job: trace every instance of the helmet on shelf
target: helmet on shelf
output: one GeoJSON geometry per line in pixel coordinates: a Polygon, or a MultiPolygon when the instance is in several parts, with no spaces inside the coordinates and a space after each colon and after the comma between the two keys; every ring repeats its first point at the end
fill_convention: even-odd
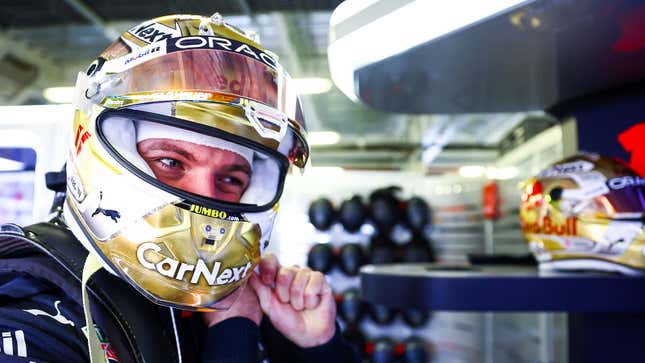
{"type": "Polygon", "coordinates": [[[645,234],[643,230],[643,218],[645,214],[645,181],[620,160],[587,153],[581,153],[550,166],[523,184],[520,211],[521,228],[531,251],[543,268],[574,270],[600,270],[632,274],[645,273],[645,234]]]}

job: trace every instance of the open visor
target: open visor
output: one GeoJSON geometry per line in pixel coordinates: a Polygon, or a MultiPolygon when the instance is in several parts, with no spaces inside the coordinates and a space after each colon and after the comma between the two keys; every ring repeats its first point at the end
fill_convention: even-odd
{"type": "Polygon", "coordinates": [[[136,109],[108,110],[97,119],[97,128],[100,139],[121,163],[144,180],[186,200],[200,202],[207,205],[211,202],[224,202],[229,209],[234,211],[240,205],[239,212],[248,212],[265,210],[273,206],[279,199],[288,163],[285,156],[275,151],[234,134],[229,134],[217,128],[166,115],[177,114],[177,102],[163,102],[162,103],[132,106],[136,109]]]}
{"type": "MultiPolygon", "coordinates": [[[[299,124],[304,126],[302,112],[296,89],[289,76],[281,67],[272,66],[273,59],[253,48],[248,47],[248,51],[241,55],[231,51],[207,49],[168,50],[169,53],[161,55],[107,77],[110,81],[104,83],[102,91],[109,95],[119,95],[138,94],[150,92],[195,91],[215,92],[258,101],[279,111],[299,124]]],[[[200,41],[205,43],[211,39],[200,37],[184,38],[185,46],[195,46],[200,44],[189,44],[188,41],[200,41]]]]}

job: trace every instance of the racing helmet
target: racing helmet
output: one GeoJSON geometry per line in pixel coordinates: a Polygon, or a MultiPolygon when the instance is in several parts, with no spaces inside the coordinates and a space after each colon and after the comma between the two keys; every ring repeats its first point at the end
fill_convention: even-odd
{"type": "Polygon", "coordinates": [[[210,17],[191,15],[170,15],[149,20],[131,28],[112,44],[77,78],[73,129],[67,152],[67,193],[63,216],[72,231],[88,250],[98,256],[102,267],[127,281],[146,297],[161,305],[196,310],[227,309],[241,292],[269,241],[286,174],[291,166],[304,169],[309,153],[300,101],[289,76],[272,53],[261,46],[256,36],[228,25],[218,13],[210,17]]]}
{"type": "Polygon", "coordinates": [[[523,183],[520,210],[521,228],[530,249],[543,269],[584,270],[598,270],[631,274],[645,274],[645,235],[643,229],[643,218],[645,214],[645,180],[620,160],[589,153],[581,153],[556,163],[542,171],[535,177],[523,183]]]}

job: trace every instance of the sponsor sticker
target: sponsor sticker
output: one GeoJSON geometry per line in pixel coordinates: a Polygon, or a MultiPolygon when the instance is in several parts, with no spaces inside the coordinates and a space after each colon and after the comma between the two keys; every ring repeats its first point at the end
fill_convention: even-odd
{"type": "Polygon", "coordinates": [[[67,176],[67,185],[69,190],[76,201],[81,202],[85,199],[86,195],[83,187],[79,177],[75,175],[67,176]]]}
{"type": "Polygon", "coordinates": [[[210,208],[202,205],[192,203],[184,202],[179,202],[175,205],[181,208],[197,214],[220,219],[228,221],[246,221],[242,214],[238,213],[229,212],[214,208],[210,208]]]}
{"type": "Polygon", "coordinates": [[[228,216],[228,214],[224,211],[219,210],[210,208],[194,204],[191,204],[190,209],[190,211],[198,214],[225,220],[228,216]]]}
{"type": "Polygon", "coordinates": [[[166,53],[161,51],[162,45],[153,44],[155,45],[145,47],[141,49],[137,52],[133,54],[126,58],[124,62],[124,66],[134,66],[143,62],[149,58],[166,53]]]}
{"type": "Polygon", "coordinates": [[[140,264],[147,269],[155,271],[164,276],[180,281],[184,280],[187,275],[191,273],[190,284],[198,284],[202,277],[209,286],[216,286],[232,284],[245,278],[253,263],[249,262],[243,265],[222,269],[222,263],[218,261],[213,262],[212,269],[208,267],[205,261],[201,258],[197,260],[196,264],[188,264],[166,256],[160,261],[155,263],[149,260],[151,253],[158,253],[162,249],[156,244],[151,242],[147,242],[140,245],[137,250],[137,258],[140,264]]]}
{"type": "Polygon", "coordinates": [[[145,97],[150,98],[156,100],[183,100],[181,99],[190,100],[209,100],[211,93],[204,92],[188,91],[166,91],[164,92],[159,92],[153,93],[145,97]]]}
{"type": "Polygon", "coordinates": [[[530,233],[562,236],[566,235],[573,236],[577,235],[577,219],[573,217],[566,218],[564,223],[556,223],[549,216],[542,218],[541,225],[539,222],[531,223],[521,223],[521,228],[524,233],[530,233]]]}
{"type": "Polygon", "coordinates": [[[62,315],[62,314],[58,307],[61,302],[62,301],[58,300],[54,302],[54,308],[56,313],[55,315],[51,314],[39,309],[22,309],[26,312],[35,316],[44,316],[53,319],[59,323],[65,325],[69,325],[73,327],[74,326],[74,322],[62,315]]]}
{"type": "Polygon", "coordinates": [[[645,179],[637,176],[624,176],[610,179],[607,183],[610,189],[616,190],[620,190],[626,187],[645,186],[645,179]]]}
{"type": "Polygon", "coordinates": [[[594,169],[593,163],[587,161],[581,160],[576,160],[576,161],[554,165],[544,170],[538,174],[538,177],[552,177],[563,176],[569,174],[577,173],[586,172],[590,171],[594,169]]]}
{"type": "Polygon", "coordinates": [[[155,43],[167,39],[181,36],[182,34],[179,26],[175,21],[174,28],[154,21],[147,21],[128,30],[128,32],[138,39],[147,43],[155,43]]]}
{"type": "Polygon", "coordinates": [[[110,98],[106,98],[106,99],[103,103],[104,106],[107,107],[119,107],[123,105],[124,101],[125,100],[110,98]]]}
{"type": "Polygon", "coordinates": [[[97,207],[90,217],[94,217],[93,218],[98,215],[102,215],[109,218],[116,223],[117,223],[119,218],[121,218],[121,214],[119,211],[110,209],[102,208],[101,205],[102,201],[103,193],[102,191],[99,191],[99,203],[97,207]]]}
{"type": "Polygon", "coordinates": [[[190,49],[209,49],[222,50],[237,53],[252,58],[261,62],[272,69],[277,69],[277,61],[270,55],[264,52],[259,49],[242,42],[232,39],[224,38],[216,36],[187,36],[189,37],[174,38],[167,42],[167,51],[168,53],[190,49]]]}
{"type": "Polygon", "coordinates": [[[87,130],[86,131],[82,125],[79,125],[76,131],[75,139],[76,155],[78,155],[82,149],[84,143],[92,136],[87,130]]]}

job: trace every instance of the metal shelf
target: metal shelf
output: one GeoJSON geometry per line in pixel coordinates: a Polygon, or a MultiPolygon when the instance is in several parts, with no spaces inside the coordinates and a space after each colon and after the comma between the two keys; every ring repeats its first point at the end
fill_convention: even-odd
{"type": "Polygon", "coordinates": [[[637,277],[598,273],[566,273],[541,271],[534,267],[518,266],[476,266],[472,268],[449,267],[433,264],[392,264],[394,265],[364,266],[361,271],[361,284],[363,299],[369,302],[396,308],[417,308],[447,311],[482,311],[505,312],[528,311],[532,312],[555,311],[568,313],[569,363],[639,362],[645,349],[642,343],[645,339],[645,277],[637,277]]]}
{"type": "Polygon", "coordinates": [[[371,302],[399,308],[412,307],[452,311],[537,311],[586,312],[645,312],[645,278],[601,273],[564,273],[540,271],[536,267],[514,266],[496,266],[474,267],[470,270],[460,267],[431,264],[393,264],[395,265],[365,266],[361,271],[362,292],[364,299],[371,302]]]}

